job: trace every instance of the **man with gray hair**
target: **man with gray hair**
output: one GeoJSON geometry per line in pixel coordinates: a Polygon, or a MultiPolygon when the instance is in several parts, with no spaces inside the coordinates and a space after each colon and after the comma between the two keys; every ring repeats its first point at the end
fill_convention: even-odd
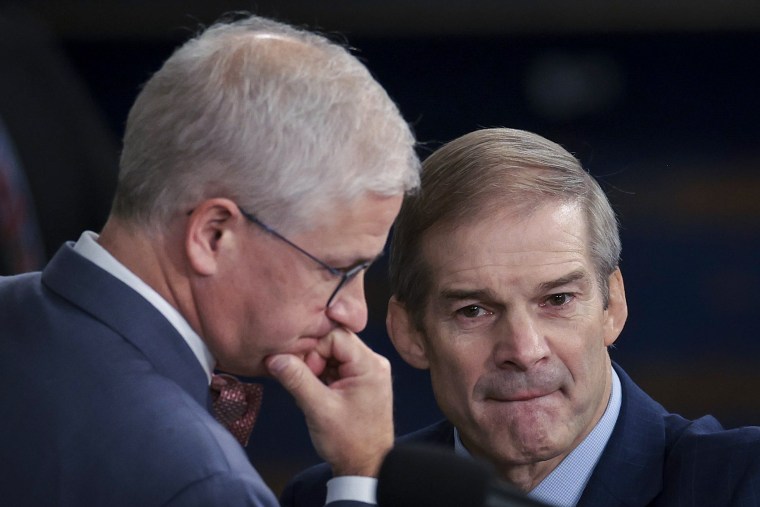
{"type": "MultiPolygon", "coordinates": [[[[726,431],[712,416],[690,421],[667,411],[639,389],[618,365],[612,362],[607,349],[616,341],[627,319],[627,305],[619,261],[621,248],[616,217],[602,189],[571,154],[558,145],[530,132],[510,129],[483,129],[460,137],[434,152],[423,164],[421,191],[405,200],[394,230],[391,260],[391,298],[387,318],[388,334],[402,358],[416,368],[429,369],[435,398],[446,420],[407,436],[399,441],[443,445],[459,454],[486,460],[501,478],[539,501],[558,506],[757,506],[760,499],[760,427],[749,427],[726,431]]],[[[322,466],[307,471],[286,487],[282,503],[299,507],[319,505],[330,470],[322,466]]]]}
{"type": "Polygon", "coordinates": [[[404,195],[419,186],[419,166],[412,133],[392,101],[363,65],[342,47],[312,33],[254,16],[212,26],[179,48],[143,88],[128,116],[117,191],[110,216],[101,233],[84,232],[78,241],[65,244],[42,272],[0,279],[0,380],[4,413],[0,421],[0,495],[3,505],[201,506],[224,505],[274,506],[278,502],[249,462],[243,448],[261,396],[257,386],[242,384],[234,376],[273,376],[288,390],[304,413],[314,446],[338,477],[328,501],[343,506],[371,505],[374,480],[382,458],[393,442],[392,397],[389,363],[355,336],[368,321],[363,289],[363,272],[381,252],[404,195]]]}

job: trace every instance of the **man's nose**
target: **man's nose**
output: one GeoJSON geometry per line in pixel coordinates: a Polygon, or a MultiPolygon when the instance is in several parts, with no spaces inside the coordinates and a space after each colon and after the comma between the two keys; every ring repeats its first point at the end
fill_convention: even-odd
{"type": "Polygon", "coordinates": [[[522,371],[527,371],[543,359],[550,355],[548,344],[535,315],[531,315],[530,311],[526,309],[516,309],[507,313],[503,327],[499,330],[500,334],[494,351],[494,359],[499,366],[508,367],[514,367],[522,371]]]}
{"type": "Polygon", "coordinates": [[[326,310],[327,316],[333,321],[353,332],[357,333],[365,328],[367,324],[368,314],[368,310],[364,290],[364,274],[361,273],[354,278],[346,283],[335,295],[330,305],[326,310]]]}

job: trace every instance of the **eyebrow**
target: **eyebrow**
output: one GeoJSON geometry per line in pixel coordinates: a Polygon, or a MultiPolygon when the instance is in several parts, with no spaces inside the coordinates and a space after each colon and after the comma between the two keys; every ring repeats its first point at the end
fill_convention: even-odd
{"type": "Polygon", "coordinates": [[[446,289],[441,291],[440,295],[442,299],[453,301],[468,299],[473,299],[477,300],[490,299],[491,295],[490,291],[481,289],[477,290],[468,290],[446,289]]]}
{"type": "MultiPolygon", "coordinates": [[[[489,300],[493,298],[493,293],[485,289],[470,290],[454,289],[445,289],[440,292],[440,297],[445,300],[452,301],[456,301],[469,299],[478,300],[489,300]]],[[[589,276],[585,270],[577,270],[561,277],[550,281],[540,283],[538,286],[538,292],[545,292],[578,281],[585,281],[589,276]]]]}
{"type": "Polygon", "coordinates": [[[544,282],[538,285],[538,292],[546,292],[565,285],[578,281],[582,281],[588,278],[588,273],[583,270],[577,270],[554,280],[544,282]]]}

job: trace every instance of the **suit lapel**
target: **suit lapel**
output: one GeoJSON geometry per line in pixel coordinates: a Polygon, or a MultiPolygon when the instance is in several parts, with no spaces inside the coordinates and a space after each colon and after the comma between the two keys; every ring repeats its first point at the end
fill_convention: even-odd
{"type": "Polygon", "coordinates": [[[160,312],[135,291],[105,271],[75,252],[70,243],[62,246],[44,270],[41,282],[51,290],[89,314],[120,335],[138,349],[161,375],[168,377],[189,393],[200,404],[205,407],[208,400],[208,386],[203,369],[185,341],[160,312]]]}
{"type": "Polygon", "coordinates": [[[665,410],[636,386],[619,366],[612,364],[621,380],[622,392],[622,403],[620,413],[612,435],[590,479],[578,504],[579,507],[588,507],[600,505],[611,506],[618,506],[646,505],[652,502],[661,491],[664,462],[663,456],[666,448],[665,410]]]}

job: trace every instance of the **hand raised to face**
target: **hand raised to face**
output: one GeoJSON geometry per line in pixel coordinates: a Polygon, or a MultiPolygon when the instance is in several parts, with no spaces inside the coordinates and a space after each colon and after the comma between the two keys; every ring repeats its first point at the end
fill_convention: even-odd
{"type": "Polygon", "coordinates": [[[390,364],[387,359],[371,350],[354,334],[344,329],[335,329],[319,341],[313,350],[303,358],[290,354],[279,354],[267,358],[266,363],[270,373],[293,397],[305,416],[313,444],[319,455],[332,466],[335,476],[347,475],[376,476],[383,458],[393,444],[392,391],[390,364]]]}

